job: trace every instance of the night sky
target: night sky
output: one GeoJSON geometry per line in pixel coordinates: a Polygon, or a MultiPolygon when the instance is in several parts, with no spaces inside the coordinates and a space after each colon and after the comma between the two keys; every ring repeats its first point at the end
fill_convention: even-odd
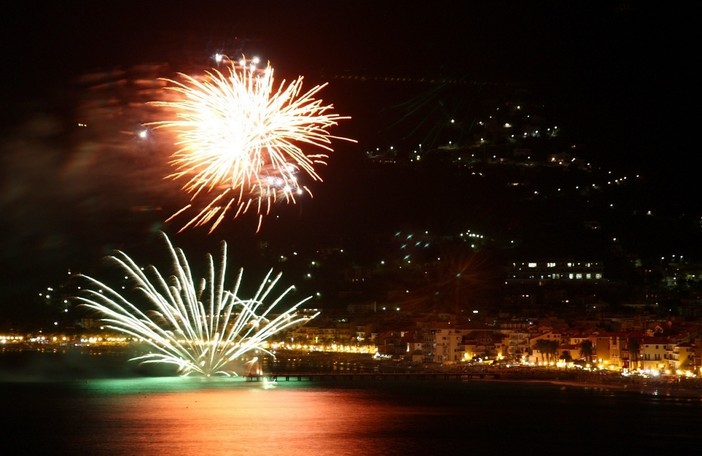
{"type": "MultiPolygon", "coordinates": [[[[595,160],[623,169],[644,170],[676,204],[690,205],[689,210],[700,212],[696,176],[701,160],[692,146],[695,142],[693,69],[697,62],[691,12],[680,6],[634,2],[487,2],[433,1],[417,7],[413,2],[359,0],[290,2],[162,2],[20,2],[1,16],[0,23],[4,61],[0,121],[0,228],[1,244],[0,323],[9,309],[22,305],[41,287],[61,280],[67,269],[93,269],[113,247],[144,254],[159,240],[155,233],[163,229],[180,244],[197,247],[190,256],[198,260],[225,238],[242,257],[255,240],[269,237],[290,246],[311,239],[339,239],[370,227],[407,223],[402,217],[416,201],[433,206],[436,200],[391,181],[386,187],[397,190],[378,195],[375,188],[364,188],[362,151],[397,141],[422,141],[422,136],[401,138],[411,128],[398,105],[432,91],[432,85],[416,82],[425,79],[460,80],[444,95],[447,108],[467,112],[478,95],[505,88],[523,88],[546,105],[568,135],[589,144],[595,160]],[[200,229],[177,235],[177,227],[164,224],[168,208],[177,208],[184,198],[175,183],[163,179],[168,151],[145,148],[114,134],[115,124],[96,115],[94,102],[101,94],[85,77],[123,71],[130,75],[173,77],[176,71],[203,71],[214,53],[257,55],[271,62],[279,78],[305,77],[305,87],[330,82],[319,97],[353,119],[341,123],[332,133],[357,139],[357,144],[338,142],[327,166],[319,171],[325,182],[312,184],[315,198],[284,209],[264,222],[262,233],[256,234],[253,216],[228,222],[212,236],[200,229]],[[88,136],[75,130],[75,124],[88,117],[96,126],[88,136]],[[410,82],[372,82],[371,80],[403,77],[410,82]]],[[[144,121],[128,101],[132,93],[108,91],[122,126],[144,121]]]]}

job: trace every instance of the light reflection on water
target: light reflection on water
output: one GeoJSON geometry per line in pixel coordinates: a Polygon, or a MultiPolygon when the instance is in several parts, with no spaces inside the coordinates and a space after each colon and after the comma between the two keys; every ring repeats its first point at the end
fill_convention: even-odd
{"type": "Polygon", "coordinates": [[[384,380],[341,382],[282,381],[267,390],[263,383],[249,382],[242,378],[147,378],[96,379],[62,382],[0,382],[0,403],[4,416],[14,418],[0,428],[0,455],[26,455],[30,454],[110,456],[221,455],[339,455],[382,456],[467,453],[488,454],[528,453],[547,431],[549,448],[567,449],[570,455],[629,453],[638,451],[647,454],[664,451],[698,449],[701,444],[702,403],[697,399],[642,395],[637,393],[536,383],[384,380]],[[583,438],[583,425],[589,431],[595,425],[597,438],[583,438]]]}
{"type": "Polygon", "coordinates": [[[91,448],[92,454],[137,455],[267,455],[341,455],[406,453],[403,435],[392,436],[393,427],[397,428],[411,411],[401,407],[381,406],[368,391],[343,389],[320,390],[290,383],[266,389],[263,384],[234,379],[151,378],[89,381],[80,387],[90,394],[81,399],[82,405],[90,408],[93,421],[81,424],[81,432],[71,436],[71,445],[77,448],[91,448]]]}

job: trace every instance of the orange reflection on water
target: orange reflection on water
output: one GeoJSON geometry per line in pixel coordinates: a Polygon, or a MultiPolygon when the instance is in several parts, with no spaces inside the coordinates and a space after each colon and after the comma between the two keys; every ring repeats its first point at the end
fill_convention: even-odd
{"type": "Polygon", "coordinates": [[[374,440],[380,422],[384,430],[378,445],[393,447],[384,451],[380,448],[374,448],[374,454],[390,454],[400,449],[402,441],[396,442],[385,433],[402,414],[401,409],[384,406],[365,397],[363,391],[344,391],[284,389],[265,390],[251,387],[228,390],[210,390],[123,396],[109,399],[101,415],[107,420],[96,427],[101,441],[92,441],[111,454],[168,455],[285,455],[357,455],[374,440]]]}

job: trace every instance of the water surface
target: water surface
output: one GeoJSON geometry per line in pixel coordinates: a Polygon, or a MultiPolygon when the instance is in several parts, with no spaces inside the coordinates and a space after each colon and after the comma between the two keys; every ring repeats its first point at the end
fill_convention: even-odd
{"type": "Polygon", "coordinates": [[[350,455],[489,454],[555,452],[570,454],[612,454],[624,451],[691,451],[702,445],[702,402],[697,398],[678,398],[593,388],[584,388],[540,383],[440,380],[358,380],[321,383],[289,381],[271,385],[239,379],[208,379],[169,377],[137,377],[133,378],[100,378],[64,381],[0,382],[4,416],[13,418],[3,427],[5,454],[148,455],[350,455]]]}

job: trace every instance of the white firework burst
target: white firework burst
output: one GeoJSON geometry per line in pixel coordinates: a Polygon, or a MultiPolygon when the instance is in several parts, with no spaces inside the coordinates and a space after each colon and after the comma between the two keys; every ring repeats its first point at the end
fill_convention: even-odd
{"type": "Polygon", "coordinates": [[[208,275],[196,283],[184,252],[173,246],[167,236],[163,233],[173,264],[172,274],[167,279],[153,265],[142,269],[125,253],[118,251],[109,258],[118,264],[135,283],[138,292],[150,309],[144,310],[107,285],[89,276],[82,276],[90,285],[83,296],[75,297],[83,305],[100,313],[106,327],[138,339],[149,346],[150,352],[130,359],[146,363],[162,363],[176,365],[180,375],[223,376],[237,375],[231,366],[235,360],[249,352],[259,350],[274,356],[265,346],[267,340],[280,332],[306,323],[318,314],[304,315],[298,308],[312,297],[307,297],[281,313],[273,311],[295,287],[291,286],[265,305],[282,275],[269,270],[253,297],[245,299],[238,297],[244,269],[240,270],[231,289],[225,289],[227,246],[223,241],[219,265],[215,265],[212,255],[208,254],[208,275]]]}
{"type": "Polygon", "coordinates": [[[175,135],[178,148],[172,155],[172,163],[177,169],[170,177],[184,180],[183,189],[191,195],[191,202],[171,216],[169,221],[183,212],[195,210],[195,215],[180,229],[209,224],[211,233],[229,212],[235,218],[253,208],[259,214],[259,229],[263,216],[269,213],[272,205],[277,202],[295,203],[295,195],[312,192],[297,179],[302,176],[322,181],[314,166],[326,164],[332,139],[353,140],[331,135],[329,130],[347,117],[332,113],[333,106],[324,104],[316,96],[327,84],[318,85],[302,93],[303,78],[299,77],[288,84],[284,81],[275,86],[272,67],[258,68],[257,62],[243,58],[240,62],[224,59],[225,73],[213,69],[200,76],[180,75],[180,81],[167,80],[166,92],[172,99],[150,103],[163,109],[167,119],[149,123],[156,128],[170,131],[175,135]]]}

